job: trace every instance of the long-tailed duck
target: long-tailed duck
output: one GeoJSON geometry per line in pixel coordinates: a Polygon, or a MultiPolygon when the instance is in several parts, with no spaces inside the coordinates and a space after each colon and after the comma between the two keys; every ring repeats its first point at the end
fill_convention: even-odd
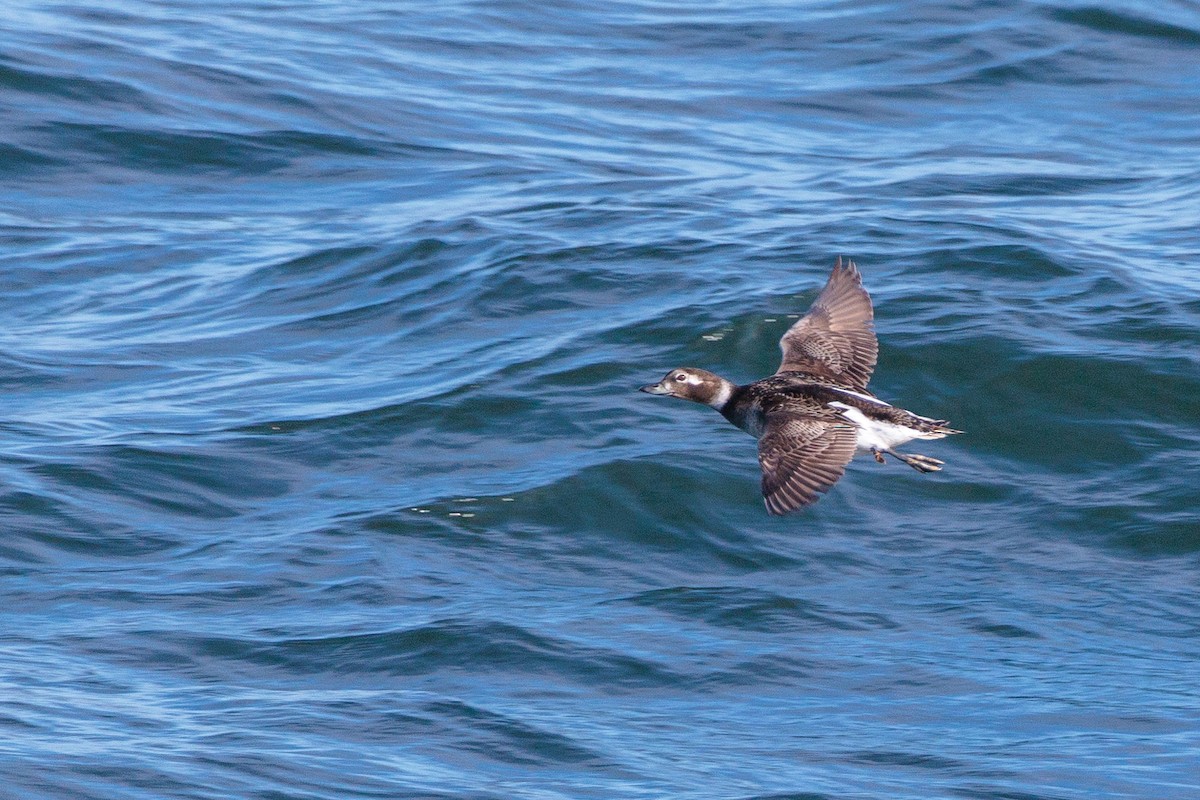
{"type": "Polygon", "coordinates": [[[846,465],[855,454],[871,454],[880,464],[888,454],[922,473],[941,470],[944,462],[927,456],[897,452],[894,448],[914,439],[939,439],[959,431],[947,428],[947,421],[923,417],[880,400],[866,389],[877,360],[878,344],[873,329],[873,308],[855,264],[839,258],[824,288],[811,307],[781,338],[782,364],[773,376],[741,386],[703,369],[679,368],[671,370],[660,382],[642,387],[639,391],[682,398],[711,406],[736,426],[757,438],[762,477],[761,488],[768,512],[779,516],[813,503],[842,476],[846,465]]]}

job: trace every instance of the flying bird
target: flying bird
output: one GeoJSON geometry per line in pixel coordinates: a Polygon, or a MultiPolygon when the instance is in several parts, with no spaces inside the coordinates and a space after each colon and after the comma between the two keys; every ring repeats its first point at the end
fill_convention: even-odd
{"type": "Polygon", "coordinates": [[[923,473],[939,471],[945,462],[928,456],[899,452],[895,448],[915,439],[931,440],[962,432],[947,427],[949,421],[926,418],[878,399],[866,388],[877,361],[878,343],[873,328],[873,308],[856,265],[839,257],[823,290],[808,311],[780,338],[783,360],[775,375],[740,386],[711,372],[695,368],[672,368],[660,382],[639,388],[644,393],[677,397],[713,407],[734,425],[758,439],[758,456],[762,474],[761,489],[768,512],[779,516],[812,504],[841,478],[847,464],[855,454],[870,454],[881,464],[888,455],[923,473]]]}

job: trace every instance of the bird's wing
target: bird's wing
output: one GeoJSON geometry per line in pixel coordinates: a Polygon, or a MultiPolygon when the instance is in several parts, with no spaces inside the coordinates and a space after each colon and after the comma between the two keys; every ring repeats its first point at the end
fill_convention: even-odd
{"type": "Polygon", "coordinates": [[[761,489],[768,511],[775,515],[781,515],[815,502],[819,493],[827,491],[842,475],[855,450],[856,431],[852,425],[841,421],[797,414],[792,412],[777,412],[768,415],[764,435],[760,438],[758,452],[762,475],[761,489]]]}
{"type": "Polygon", "coordinates": [[[843,265],[840,256],[826,285],[806,315],[795,323],[779,340],[783,358],[778,372],[799,371],[830,379],[860,391],[864,391],[877,361],[878,345],[873,328],[873,311],[871,301],[861,282],[861,275],[852,260],[843,265]]]}

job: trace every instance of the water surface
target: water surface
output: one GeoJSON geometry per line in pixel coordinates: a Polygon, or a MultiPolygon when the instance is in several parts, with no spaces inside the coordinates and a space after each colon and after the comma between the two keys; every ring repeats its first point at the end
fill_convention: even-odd
{"type": "Polygon", "coordinates": [[[1190,3],[1077,2],[609,4],[311,2],[120,0],[102,6],[20,0],[0,10],[0,577],[0,795],[24,798],[405,798],[968,799],[1073,800],[1199,797],[1200,283],[1196,221],[1200,216],[1200,15],[1190,3]],[[674,365],[695,365],[747,382],[776,369],[778,337],[811,302],[838,254],[858,261],[875,302],[881,348],[874,392],[968,432],[920,450],[948,462],[936,476],[860,460],[819,504],[802,514],[772,519],[760,503],[754,442],[707,410],[635,393],[674,365]]]}

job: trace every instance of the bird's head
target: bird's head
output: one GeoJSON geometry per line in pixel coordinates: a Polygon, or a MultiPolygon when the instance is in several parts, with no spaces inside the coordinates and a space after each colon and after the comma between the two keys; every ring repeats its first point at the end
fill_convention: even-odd
{"type": "Polygon", "coordinates": [[[720,410],[728,401],[735,386],[729,381],[713,373],[697,368],[677,368],[670,371],[657,383],[640,387],[640,391],[655,395],[663,395],[676,397],[711,406],[720,410]]]}

